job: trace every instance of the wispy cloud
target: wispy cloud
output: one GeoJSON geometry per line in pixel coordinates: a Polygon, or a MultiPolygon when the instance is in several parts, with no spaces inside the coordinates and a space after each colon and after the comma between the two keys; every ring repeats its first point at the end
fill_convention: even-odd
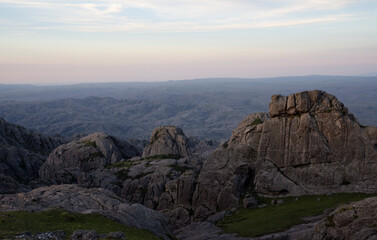
{"type": "Polygon", "coordinates": [[[32,8],[36,11],[34,15],[24,16],[16,23],[8,25],[9,28],[19,28],[23,21],[31,23],[30,28],[41,30],[53,29],[57,30],[93,32],[151,31],[205,31],[231,29],[264,28],[293,26],[325,22],[343,21],[354,17],[349,13],[341,13],[337,11],[355,3],[350,0],[334,0],[330,1],[320,0],[287,0],[283,1],[267,0],[246,1],[242,0],[166,0],[99,0],[67,2],[41,0],[37,1],[9,0],[0,0],[0,8],[32,8]]]}

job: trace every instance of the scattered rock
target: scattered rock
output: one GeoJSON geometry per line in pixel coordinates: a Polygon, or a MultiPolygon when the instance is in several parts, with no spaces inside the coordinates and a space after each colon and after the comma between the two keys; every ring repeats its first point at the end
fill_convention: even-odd
{"type": "Polygon", "coordinates": [[[243,201],[243,206],[245,209],[256,208],[258,206],[258,202],[254,197],[250,197],[248,198],[244,198],[243,201]]]}

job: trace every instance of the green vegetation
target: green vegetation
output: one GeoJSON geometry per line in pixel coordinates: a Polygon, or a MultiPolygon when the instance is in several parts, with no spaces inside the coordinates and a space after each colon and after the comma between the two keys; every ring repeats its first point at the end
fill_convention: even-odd
{"type": "Polygon", "coordinates": [[[144,172],[146,173],[141,173],[131,178],[134,179],[139,179],[152,173],[154,172],[144,172]]]}
{"type": "MultiPolygon", "coordinates": [[[[274,199],[261,198],[262,202],[267,204],[267,206],[263,208],[251,209],[239,209],[239,212],[219,222],[218,225],[223,228],[226,233],[237,233],[241,236],[246,237],[255,237],[267,234],[286,230],[295,225],[303,223],[302,218],[322,214],[324,210],[337,207],[338,206],[350,202],[364,199],[373,195],[355,193],[353,194],[339,193],[341,194],[334,194],[329,196],[323,195],[304,196],[298,197],[297,201],[295,197],[278,198],[284,200],[284,203],[280,205],[271,205],[270,202],[274,199]]],[[[332,224],[330,220],[328,224],[332,224]]]]}
{"type": "Polygon", "coordinates": [[[126,161],[122,162],[117,162],[113,164],[110,164],[106,166],[107,169],[116,168],[121,168],[126,167],[128,168],[132,166],[133,164],[133,162],[131,161],[126,161]]]}
{"type": "Polygon", "coordinates": [[[146,157],[139,160],[144,160],[159,159],[175,159],[177,160],[181,158],[181,156],[172,154],[164,154],[160,155],[155,155],[147,157],[146,157]]]}
{"type": "Polygon", "coordinates": [[[159,239],[158,237],[145,230],[129,227],[121,224],[105,217],[105,216],[98,214],[81,214],[68,212],[60,209],[51,209],[51,210],[40,212],[26,212],[22,211],[12,212],[4,212],[0,213],[0,239],[1,239],[27,231],[32,233],[62,230],[66,231],[67,239],[76,230],[96,230],[98,234],[103,234],[111,232],[120,231],[125,233],[128,239],[138,240],[147,239],[159,239]]]}
{"type": "Polygon", "coordinates": [[[115,177],[116,176],[118,180],[122,180],[123,181],[129,178],[128,172],[129,174],[129,169],[123,169],[115,173],[115,177]]]}
{"type": "Polygon", "coordinates": [[[156,141],[157,141],[160,136],[159,133],[160,135],[161,129],[159,129],[153,136],[150,142],[150,144],[152,144],[156,141]]]}
{"type": "Polygon", "coordinates": [[[156,160],[171,159],[175,159],[177,160],[181,158],[181,156],[172,154],[165,154],[161,155],[156,155],[138,159],[139,160],[127,161],[119,162],[112,164],[110,164],[106,166],[107,169],[116,168],[129,168],[135,165],[139,164],[143,162],[146,162],[145,165],[147,167],[151,165],[147,160],[152,161],[156,160]]]}
{"type": "Polygon", "coordinates": [[[171,168],[176,171],[182,173],[187,172],[185,171],[190,170],[192,169],[191,167],[183,166],[181,166],[176,164],[174,165],[170,165],[171,168]]]}
{"type": "Polygon", "coordinates": [[[81,142],[85,145],[81,146],[80,147],[80,148],[85,147],[97,147],[96,143],[94,140],[93,142],[88,140],[89,141],[81,142]]]}
{"type": "Polygon", "coordinates": [[[249,123],[249,126],[253,126],[258,125],[263,123],[263,122],[260,118],[256,118],[250,125],[249,123]]]}

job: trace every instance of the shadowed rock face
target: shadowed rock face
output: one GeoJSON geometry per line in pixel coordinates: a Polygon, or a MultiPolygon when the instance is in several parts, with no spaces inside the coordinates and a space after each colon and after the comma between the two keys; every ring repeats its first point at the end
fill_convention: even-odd
{"type": "Polygon", "coordinates": [[[55,184],[68,183],[77,183],[80,187],[93,188],[101,187],[113,191],[120,197],[134,203],[139,203],[162,212],[178,227],[187,224],[194,218],[189,212],[198,175],[202,166],[202,156],[206,156],[216,148],[217,144],[209,140],[198,140],[194,138],[186,138],[181,129],[163,126],[161,131],[155,131],[152,135],[152,139],[156,132],[165,133],[159,136],[159,139],[149,145],[152,155],[142,158],[140,156],[141,150],[126,141],[121,141],[102,133],[95,133],[56,148],[50,155],[40,170],[40,174],[43,179],[55,184]],[[163,149],[168,149],[167,140],[179,147],[172,151],[157,151],[163,149]],[[191,157],[181,157],[189,152],[191,157]],[[175,137],[169,139],[166,135],[175,137]]]}
{"type": "Polygon", "coordinates": [[[163,127],[159,127],[154,130],[151,136],[149,145],[146,146],[143,153],[143,157],[153,156],[158,155],[174,155],[182,157],[187,157],[191,155],[191,153],[188,148],[188,140],[181,129],[174,126],[165,126],[163,127]]]}
{"type": "Polygon", "coordinates": [[[290,195],[319,194],[333,192],[376,192],[377,168],[377,153],[375,146],[377,139],[377,127],[361,127],[356,118],[350,113],[346,107],[333,96],[325,92],[319,90],[293,94],[287,97],[278,95],[272,96],[270,105],[269,114],[251,114],[235,129],[229,141],[220,149],[214,152],[205,162],[199,177],[193,200],[193,204],[199,211],[203,211],[202,206],[211,211],[230,208],[237,205],[241,196],[246,193],[253,191],[262,195],[290,195]]]}
{"type": "Polygon", "coordinates": [[[50,137],[31,131],[17,125],[9,123],[0,118],[0,193],[12,193],[20,191],[24,191],[30,189],[30,188],[24,184],[29,184],[29,182],[38,178],[38,170],[45,160],[48,154],[56,147],[60,145],[63,141],[62,139],[50,137]]]}
{"type": "Polygon", "coordinates": [[[377,239],[377,197],[372,197],[356,202],[344,205],[338,208],[332,212],[315,227],[313,240],[330,239],[339,239],[362,240],[368,240],[377,239]]]}

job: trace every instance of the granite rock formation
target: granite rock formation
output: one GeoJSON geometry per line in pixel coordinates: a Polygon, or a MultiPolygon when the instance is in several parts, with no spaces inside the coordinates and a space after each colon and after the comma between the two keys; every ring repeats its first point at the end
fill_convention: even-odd
{"type": "Polygon", "coordinates": [[[187,146],[188,141],[181,128],[173,126],[164,126],[154,129],[154,130],[151,136],[149,145],[146,146],[143,153],[143,157],[155,156],[156,155],[173,155],[181,157],[187,157],[191,155],[191,153],[187,146]]]}
{"type": "Polygon", "coordinates": [[[63,145],[55,149],[49,156],[46,161],[42,166],[39,171],[41,178],[55,184],[68,183],[77,183],[81,178],[82,182],[89,181],[86,173],[94,172],[103,169],[107,166],[121,161],[127,159],[140,155],[141,150],[127,141],[122,141],[102,133],[95,133],[63,145]]]}
{"type": "Polygon", "coordinates": [[[368,240],[377,239],[377,197],[372,197],[356,202],[347,204],[339,207],[322,220],[314,229],[314,235],[313,240],[330,239],[338,239],[361,240],[368,240]]]}
{"type": "Polygon", "coordinates": [[[235,129],[229,141],[224,144],[222,148],[215,151],[205,162],[198,179],[193,199],[193,205],[197,211],[210,213],[219,210],[228,209],[237,205],[240,199],[248,193],[271,196],[294,196],[308,194],[320,194],[338,192],[364,192],[371,193],[377,191],[377,187],[375,183],[377,179],[377,127],[369,127],[361,126],[357,120],[339,100],[325,92],[317,90],[293,94],[287,97],[278,95],[272,96],[268,114],[264,113],[251,114],[235,129]]]}
{"type": "Polygon", "coordinates": [[[38,171],[42,164],[44,163],[47,156],[52,150],[64,142],[65,139],[46,136],[26,129],[18,125],[9,123],[0,118],[0,193],[12,193],[30,190],[30,187],[39,183],[33,182],[39,178],[38,171]]]}
{"type": "Polygon", "coordinates": [[[53,184],[68,184],[77,183],[80,187],[93,188],[103,187],[110,190],[130,202],[142,204],[148,207],[162,212],[177,226],[182,226],[191,222],[195,216],[190,215],[192,198],[198,175],[203,163],[203,156],[209,155],[217,146],[216,142],[209,140],[200,140],[190,137],[186,137],[181,129],[172,126],[158,128],[153,132],[151,140],[158,136],[155,141],[151,141],[144,152],[144,158],[140,157],[142,150],[126,141],[121,141],[102,133],[96,133],[76,140],[57,148],[51,153],[46,162],[40,169],[40,174],[43,179],[53,184]]]}
{"type": "Polygon", "coordinates": [[[148,230],[157,235],[163,236],[171,233],[170,226],[166,218],[160,213],[145,207],[139,204],[130,204],[118,197],[112,192],[108,190],[100,188],[94,188],[88,189],[79,187],[76,185],[52,185],[54,186],[41,187],[26,193],[0,195],[0,211],[42,211],[58,207],[68,211],[83,213],[99,213],[116,220],[125,225],[144,229],[148,230]]]}

